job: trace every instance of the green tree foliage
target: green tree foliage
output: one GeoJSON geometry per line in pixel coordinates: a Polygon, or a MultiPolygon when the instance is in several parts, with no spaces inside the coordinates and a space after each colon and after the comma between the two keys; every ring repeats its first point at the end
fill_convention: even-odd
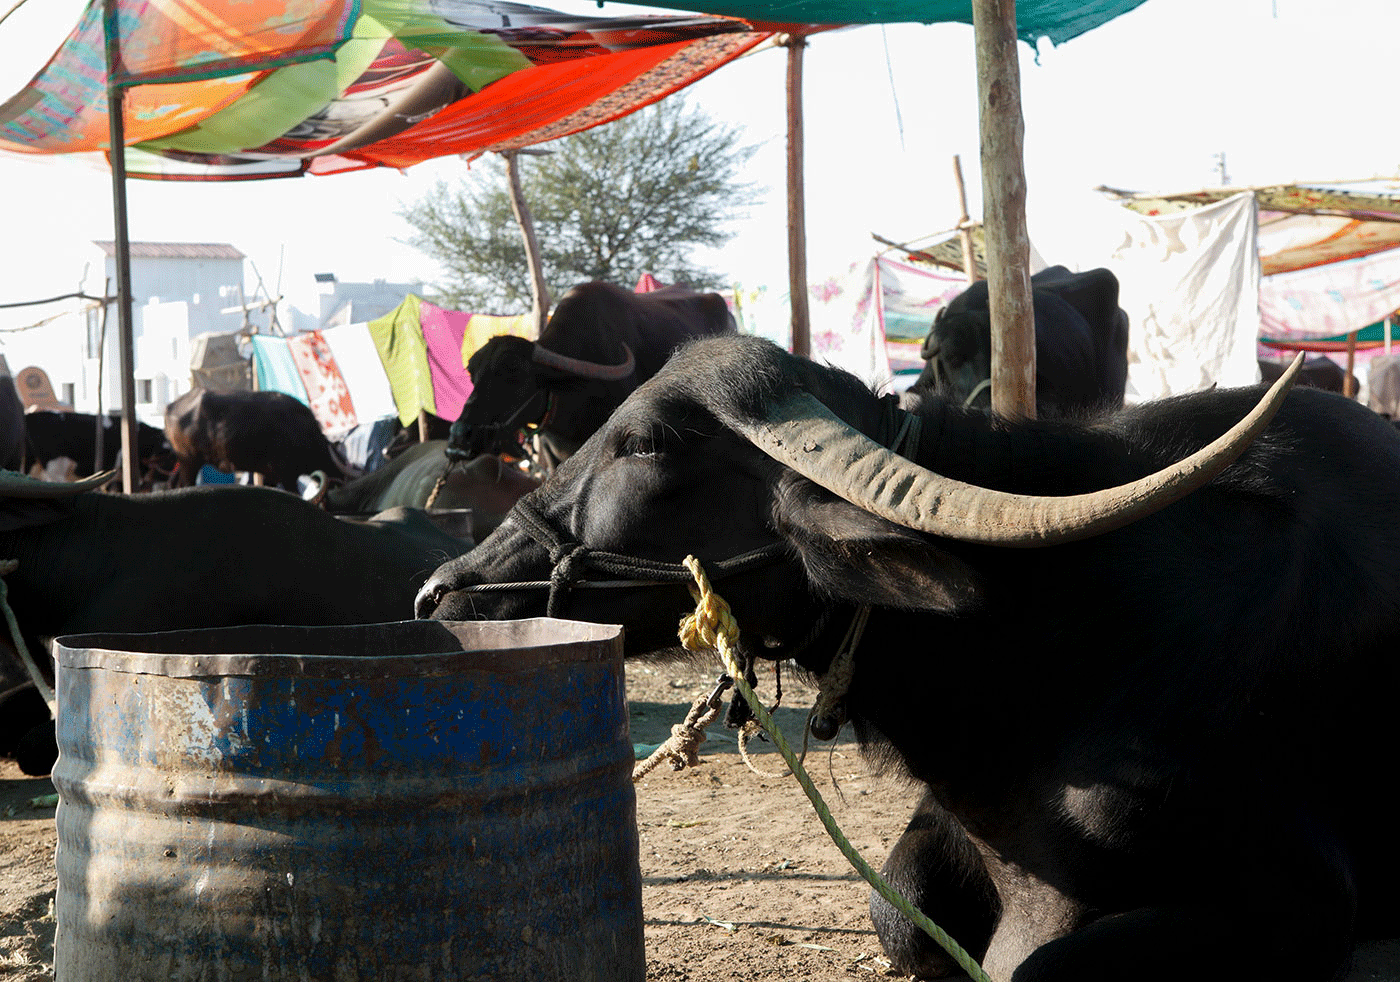
{"type": "MultiPolygon", "coordinates": [[[[648,271],[664,282],[711,289],[722,284],[718,275],[693,263],[689,257],[699,247],[720,247],[732,237],[731,222],[742,215],[755,190],[737,176],[757,147],[740,145],[741,130],[714,120],[674,96],[638,113],[543,146],[554,152],[546,156],[521,155],[519,165],[525,200],[534,220],[545,277],[555,300],[577,282],[597,279],[629,286],[648,271]]],[[[444,271],[437,300],[452,308],[509,313],[531,308],[530,282],[522,236],[512,211],[505,163],[499,156],[477,161],[466,176],[455,183],[439,182],[430,194],[398,212],[417,232],[406,241],[439,262],[444,271]]]]}

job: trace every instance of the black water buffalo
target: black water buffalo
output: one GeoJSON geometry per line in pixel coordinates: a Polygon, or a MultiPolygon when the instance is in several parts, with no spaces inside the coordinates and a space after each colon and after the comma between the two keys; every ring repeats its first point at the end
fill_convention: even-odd
{"type": "Polygon", "coordinates": [[[434,509],[471,509],[473,535],[482,539],[497,527],[520,497],[539,485],[539,481],[493,455],[485,454],[466,462],[451,462],[445,454],[446,440],[436,440],[411,445],[389,463],[366,475],[326,491],[319,503],[329,512],[348,515],[376,513],[395,506],[426,508],[444,471],[449,473],[431,504],[434,509]]]}
{"type": "Polygon", "coordinates": [[[656,373],[678,346],[695,338],[735,331],[734,321],[722,297],[714,293],[697,293],[675,286],[641,294],[604,282],[587,282],[573,287],[560,300],[537,343],[511,336],[494,337],[471,356],[467,366],[474,388],[448,438],[455,455],[467,457],[486,452],[523,456],[518,433],[528,427],[537,432],[546,471],[575,451],[637,386],[656,373]]]}
{"type": "MultiPolygon", "coordinates": [[[[967,947],[999,982],[1171,981],[1198,975],[1320,982],[1335,975],[1360,937],[1396,937],[1399,861],[1387,779],[1400,743],[1392,718],[1400,666],[1400,434],[1377,414],[1328,392],[1294,388],[1262,433],[1241,451],[1232,429],[1260,398],[1262,387],[1209,391],[1120,410],[1091,421],[1002,419],[925,394],[908,414],[848,376],[748,337],[703,340],[683,350],[474,551],[436,571],[417,599],[418,616],[512,618],[545,614],[624,624],[629,655],[675,654],[677,618],[694,606],[682,584],[660,585],[688,553],[708,565],[741,626],[747,654],[795,661],[827,686],[813,733],[830,736],[847,716],[866,749],[920,781],[926,797],[885,865],[887,877],[967,947]],[[837,654],[861,610],[869,618],[848,659],[837,654]],[[583,580],[634,578],[633,589],[586,589],[583,580]],[[1217,461],[1212,441],[1231,430],[1230,452],[1217,461]],[[480,583],[522,583],[508,592],[477,591],[480,583]],[[844,692],[832,679],[851,669],[844,692]]],[[[941,951],[882,901],[871,903],[877,929],[895,970],[933,978],[953,970],[941,951]]]]}
{"type": "Polygon", "coordinates": [[[172,487],[192,486],[200,469],[207,463],[225,472],[244,471],[262,474],[270,484],[296,493],[299,477],[320,471],[334,480],[356,474],[326,439],[310,408],[296,399],[276,391],[216,393],[197,388],[170,403],[165,414],[165,434],[179,461],[172,487]]]}
{"type": "MultiPolygon", "coordinates": [[[[1075,415],[1122,406],[1127,374],[1128,317],[1118,305],[1118,280],[1107,268],[1072,274],[1063,266],[1052,266],[1031,277],[1036,353],[1036,409],[1039,416],[1075,415]]],[[[987,281],[978,281],[939,310],[920,354],[928,363],[912,388],[937,393],[945,398],[984,408],[990,405],[991,341],[987,281]]]]}
{"type": "MultiPolygon", "coordinates": [[[[45,653],[48,639],[69,633],[161,631],[246,624],[327,625],[382,622],[412,617],[414,593],[438,564],[469,549],[469,545],[439,530],[418,510],[394,509],[368,522],[345,522],[296,497],[270,489],[226,485],[129,495],[86,492],[57,497],[73,486],[49,484],[0,473],[0,557],[19,560],[16,569],[5,576],[8,598],[32,653],[45,653]]],[[[15,743],[37,714],[46,720],[48,713],[31,689],[0,706],[0,746],[15,743]]],[[[44,726],[45,735],[19,763],[29,773],[45,773],[52,762],[52,727],[44,726]]]]}
{"type": "MultiPolygon", "coordinates": [[[[81,478],[118,467],[122,441],[120,421],[110,416],[102,416],[103,436],[103,460],[95,470],[97,416],[83,413],[41,410],[35,410],[24,415],[26,458],[43,466],[60,457],[65,457],[75,462],[74,476],[81,478]]],[[[162,430],[138,421],[137,456],[144,469],[152,467],[169,473],[174,463],[173,451],[162,430]]]]}
{"type": "MultiPolygon", "coordinates": [[[[13,379],[7,372],[0,372],[0,469],[18,470],[21,466],[24,450],[24,408],[13,379]]],[[[0,366],[4,360],[0,357],[0,366]]]]}

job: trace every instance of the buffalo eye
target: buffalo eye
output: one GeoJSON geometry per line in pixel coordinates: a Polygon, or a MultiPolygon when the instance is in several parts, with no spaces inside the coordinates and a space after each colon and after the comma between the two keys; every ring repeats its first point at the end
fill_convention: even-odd
{"type": "Polygon", "coordinates": [[[657,445],[650,435],[633,433],[626,436],[619,445],[617,452],[617,457],[654,457],[659,451],[657,445]]]}

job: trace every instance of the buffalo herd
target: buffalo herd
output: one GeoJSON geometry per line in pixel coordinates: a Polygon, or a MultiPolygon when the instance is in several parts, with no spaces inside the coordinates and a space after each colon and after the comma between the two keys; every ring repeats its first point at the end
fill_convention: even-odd
{"type": "MultiPolygon", "coordinates": [[[[1338,978],[1358,941],[1396,935],[1400,865],[1383,781],[1398,743],[1389,712],[1400,673],[1400,430],[1356,401],[1297,382],[1299,363],[1270,385],[1208,391],[1124,407],[1128,327],[1113,273],[1052,268],[1033,278],[1039,419],[1006,419],[986,411],[991,327],[985,286],[974,285],[937,315],[923,349],[928,368],[907,394],[881,394],[848,374],[737,332],[722,297],[672,288],[649,296],[594,282],[567,293],[538,341],[497,337],[469,359],[474,391],[447,438],[414,444],[366,475],[349,468],[305,412],[265,393],[194,393],[170,405],[165,432],[177,487],[204,465],[260,472],[284,490],[207,486],[132,496],[48,487],[17,475],[0,493],[0,558],[20,561],[4,579],[25,639],[37,649],[63,633],[145,631],[244,624],[349,624],[388,620],[558,617],[624,625],[627,657],[680,657],[676,623],[695,603],[676,571],[689,555],[710,570],[737,618],[740,657],[792,663],[823,688],[810,735],[829,739],[848,722],[871,760],[912,780],[923,796],[885,864],[885,878],[961,943],[997,982],[1167,981],[1207,973],[1310,982],[1338,978]],[[473,537],[444,534],[424,507],[473,510],[473,537]]],[[[37,774],[53,763],[52,724],[24,680],[7,679],[0,649],[0,746],[37,774]]],[[[872,895],[870,916],[894,972],[929,979],[958,975],[954,960],[884,899],[872,895]]]]}

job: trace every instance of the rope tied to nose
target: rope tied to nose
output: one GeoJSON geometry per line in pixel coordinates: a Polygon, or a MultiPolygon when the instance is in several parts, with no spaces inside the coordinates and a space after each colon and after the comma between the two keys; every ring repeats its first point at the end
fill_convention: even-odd
{"type": "Polygon", "coordinates": [[[941,928],[897,892],[859,854],[841,832],[819,792],[768,712],[760,703],[745,679],[736,652],[739,635],[738,625],[727,603],[715,593],[703,568],[694,556],[687,556],[685,563],[695,580],[691,592],[697,603],[696,610],[681,621],[679,633],[682,644],[689,650],[711,649],[719,654],[734,684],[748,702],[755,716],[773,741],[811,802],[824,827],[844,856],[875,890],[935,941],[976,982],[990,982],[989,977],[969,954],[941,928]]]}

